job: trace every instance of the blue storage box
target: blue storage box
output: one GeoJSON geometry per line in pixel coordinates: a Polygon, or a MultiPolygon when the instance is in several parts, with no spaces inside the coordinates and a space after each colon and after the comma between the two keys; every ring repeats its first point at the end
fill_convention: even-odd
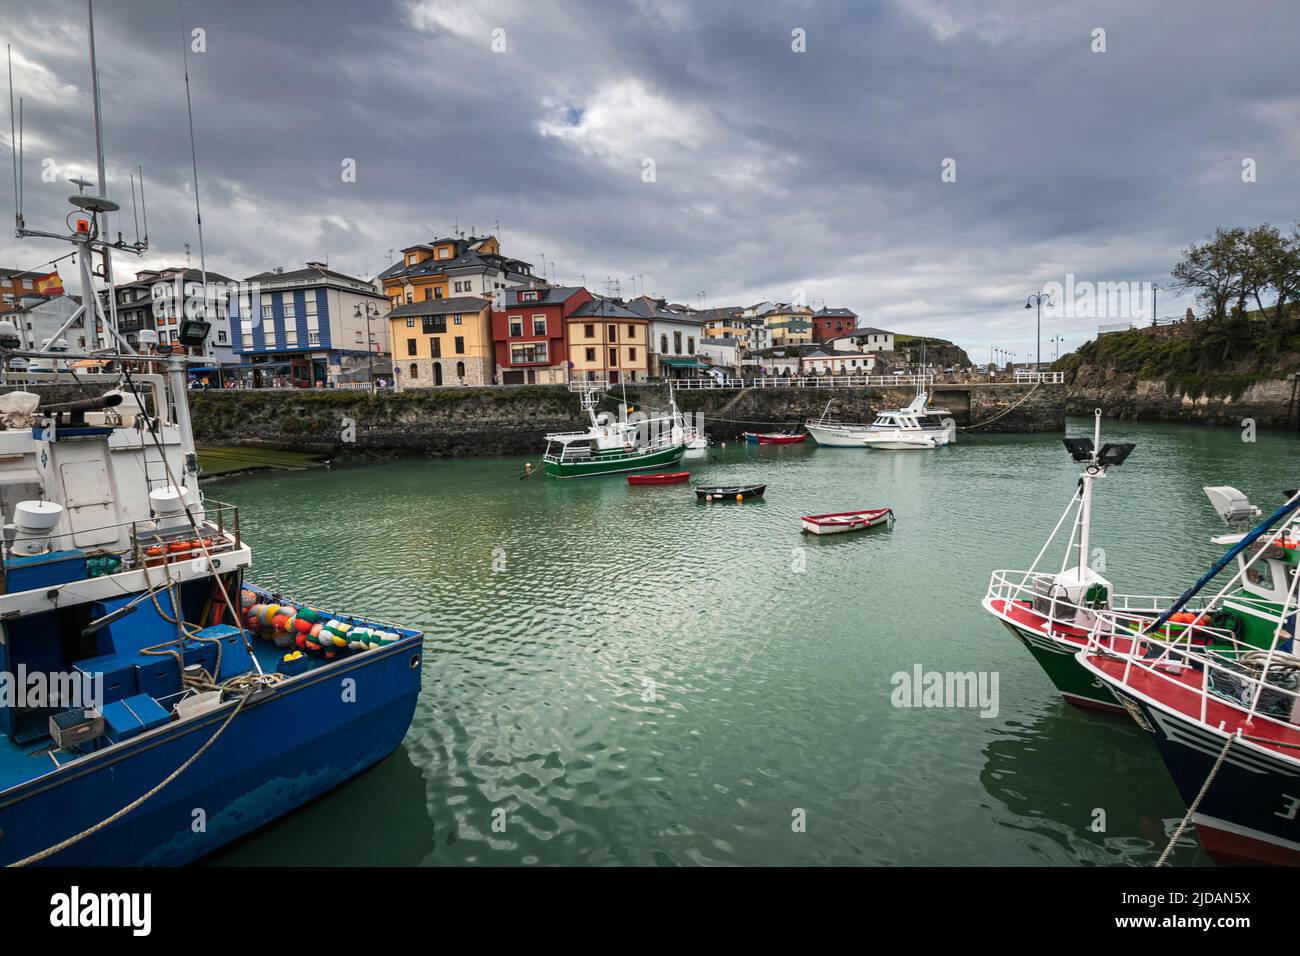
{"type": "Polygon", "coordinates": [[[152,697],[146,694],[138,694],[107,704],[102,711],[105,723],[105,730],[110,739],[115,742],[128,739],[142,732],[167,723],[170,719],[167,711],[152,697]]]}
{"type": "Polygon", "coordinates": [[[88,575],[85,553],[74,549],[56,551],[41,555],[13,557],[4,562],[6,591],[12,593],[41,588],[48,588],[83,579],[88,575]]]}
{"type": "Polygon", "coordinates": [[[229,625],[221,624],[207,627],[197,632],[198,636],[211,639],[219,639],[221,643],[221,673],[216,675],[217,682],[223,682],[231,677],[253,670],[253,665],[243,633],[239,628],[229,625]]]}
{"type": "Polygon", "coordinates": [[[108,703],[137,694],[136,672],[133,659],[126,659],[114,654],[81,660],[74,665],[74,670],[93,677],[98,674],[103,674],[103,702],[108,703]]]}
{"type": "Polygon", "coordinates": [[[181,675],[175,659],[170,655],[155,656],[151,655],[142,655],[135,658],[135,668],[138,691],[155,698],[162,698],[181,691],[181,675]]]}

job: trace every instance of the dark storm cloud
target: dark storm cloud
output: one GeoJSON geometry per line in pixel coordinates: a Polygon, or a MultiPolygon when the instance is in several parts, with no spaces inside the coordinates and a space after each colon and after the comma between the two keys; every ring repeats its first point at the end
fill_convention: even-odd
{"type": "MultiPolygon", "coordinates": [[[[1300,30],[1300,11],[1290,5],[1202,2],[1161,5],[905,0],[880,4],[626,3],[222,3],[188,0],[185,19],[206,31],[207,52],[190,56],[209,267],[236,276],[316,258],[369,277],[387,263],[388,251],[459,227],[501,231],[505,250],[540,265],[544,253],[558,280],[601,287],[608,276],[687,303],[741,303],[796,294],[854,308],[871,324],[954,337],[982,358],[992,343],[1028,354],[1034,330],[1024,321],[1024,295],[1072,271],[1081,281],[1165,281],[1180,248],[1221,224],[1288,221],[1297,215],[1293,177],[1300,151],[1291,43],[1300,30]],[[1242,158],[1257,160],[1258,183],[1241,182],[1242,158]],[[957,182],[940,182],[940,163],[955,158],[957,182]],[[1106,30],[1106,53],[1090,51],[1094,28],[1106,30]],[[341,162],[356,160],[356,183],[341,181],[341,162]],[[806,32],[807,53],[790,49],[795,28],[806,32]],[[655,181],[642,181],[646,159],[654,160],[655,181]]],[[[112,194],[127,199],[126,168],[142,162],[149,185],[151,265],[177,262],[195,239],[177,3],[100,1],[96,13],[112,194]]],[[[27,99],[27,214],[33,224],[61,219],[68,171],[91,172],[83,3],[11,0],[2,38],[15,45],[18,91],[27,99]],[[60,181],[41,183],[40,162],[55,161],[60,181]]],[[[28,265],[55,251],[5,239],[0,259],[28,265]]],[[[1098,318],[1054,321],[1071,345],[1094,333],[1098,318]]],[[[1162,314],[1186,306],[1162,294],[1162,314]]]]}

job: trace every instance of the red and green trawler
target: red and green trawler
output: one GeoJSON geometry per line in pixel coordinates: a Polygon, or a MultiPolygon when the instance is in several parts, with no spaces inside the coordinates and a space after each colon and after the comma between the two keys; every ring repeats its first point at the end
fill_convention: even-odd
{"type": "Polygon", "coordinates": [[[1245,526],[1259,514],[1235,488],[1215,487],[1204,489],[1234,532],[1214,540],[1231,548],[1192,586],[1154,621],[1117,611],[1102,611],[1077,658],[1081,667],[1111,692],[1155,744],[1189,810],[1182,824],[1193,823],[1207,852],[1216,857],[1258,863],[1300,865],[1300,659],[1294,645],[1300,572],[1300,492],[1289,491],[1285,504],[1252,530],[1245,526]],[[1179,634],[1171,633],[1170,623],[1183,609],[1217,574],[1235,563],[1236,573],[1179,634]]]}

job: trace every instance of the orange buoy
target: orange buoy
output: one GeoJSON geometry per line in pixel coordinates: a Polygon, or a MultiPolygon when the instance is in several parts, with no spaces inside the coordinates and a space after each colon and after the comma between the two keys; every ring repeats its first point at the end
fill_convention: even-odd
{"type": "Polygon", "coordinates": [[[736,502],[742,502],[744,498],[743,494],[738,493],[735,497],[736,502]]]}

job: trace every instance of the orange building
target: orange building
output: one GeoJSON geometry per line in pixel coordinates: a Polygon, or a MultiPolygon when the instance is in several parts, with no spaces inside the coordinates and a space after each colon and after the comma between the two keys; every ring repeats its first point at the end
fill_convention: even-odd
{"type": "Polygon", "coordinates": [[[571,380],[604,381],[611,383],[646,381],[649,373],[649,320],[615,301],[603,298],[593,298],[573,311],[566,318],[571,380]]]}

